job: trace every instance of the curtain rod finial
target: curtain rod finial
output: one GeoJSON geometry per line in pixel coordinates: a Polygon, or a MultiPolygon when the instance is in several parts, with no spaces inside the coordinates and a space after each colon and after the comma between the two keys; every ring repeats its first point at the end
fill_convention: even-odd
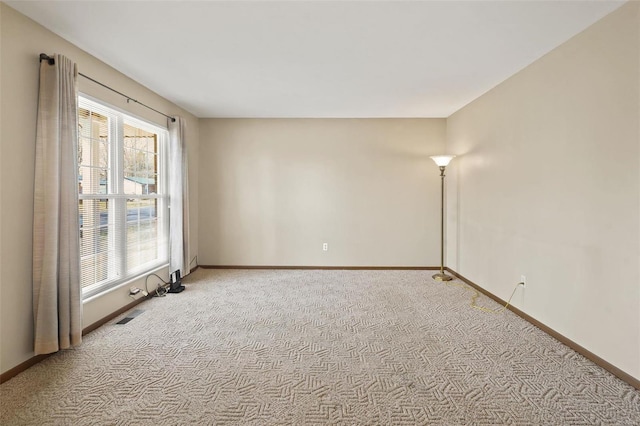
{"type": "Polygon", "coordinates": [[[48,55],[44,53],[40,53],[39,58],[41,63],[43,60],[46,60],[50,66],[55,64],[55,58],[48,55]]]}

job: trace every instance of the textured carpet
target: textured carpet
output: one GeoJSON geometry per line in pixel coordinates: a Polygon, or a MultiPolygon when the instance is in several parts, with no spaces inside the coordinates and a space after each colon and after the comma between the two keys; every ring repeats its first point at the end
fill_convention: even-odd
{"type": "MultiPolygon", "coordinates": [[[[186,292],[147,301],[136,307],[145,311],[126,325],[115,325],[119,318],[85,337],[82,347],[55,355],[0,386],[1,425],[86,425],[329,424],[398,424],[559,425],[583,424],[640,425],[640,393],[510,312],[494,315],[469,308],[469,292],[432,281],[430,271],[318,271],[198,270],[188,278],[186,292]]],[[[484,297],[479,303],[496,309],[497,305],[484,297]]]]}

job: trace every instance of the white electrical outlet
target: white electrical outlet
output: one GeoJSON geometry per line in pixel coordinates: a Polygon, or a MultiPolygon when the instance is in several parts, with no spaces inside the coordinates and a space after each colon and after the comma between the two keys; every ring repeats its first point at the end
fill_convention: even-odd
{"type": "Polygon", "coordinates": [[[323,243],[322,248],[323,251],[328,251],[328,243],[323,243]]]}
{"type": "Polygon", "coordinates": [[[521,282],[523,286],[524,287],[526,288],[526,277],[525,275],[521,275],[520,283],[521,282]]]}

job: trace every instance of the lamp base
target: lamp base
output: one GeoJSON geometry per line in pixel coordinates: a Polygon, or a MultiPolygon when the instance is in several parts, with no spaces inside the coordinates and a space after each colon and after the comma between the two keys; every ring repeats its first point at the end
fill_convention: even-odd
{"type": "Polygon", "coordinates": [[[453,277],[443,273],[437,273],[432,276],[433,279],[437,281],[449,281],[453,280],[453,277]]]}

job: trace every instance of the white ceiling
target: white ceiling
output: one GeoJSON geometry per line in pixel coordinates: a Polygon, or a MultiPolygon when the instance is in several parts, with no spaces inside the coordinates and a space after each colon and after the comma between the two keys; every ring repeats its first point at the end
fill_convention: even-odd
{"type": "Polygon", "coordinates": [[[533,1],[526,1],[239,1],[5,1],[9,5],[120,71],[199,117],[446,117],[590,25],[624,3],[620,1],[533,1]]]}

